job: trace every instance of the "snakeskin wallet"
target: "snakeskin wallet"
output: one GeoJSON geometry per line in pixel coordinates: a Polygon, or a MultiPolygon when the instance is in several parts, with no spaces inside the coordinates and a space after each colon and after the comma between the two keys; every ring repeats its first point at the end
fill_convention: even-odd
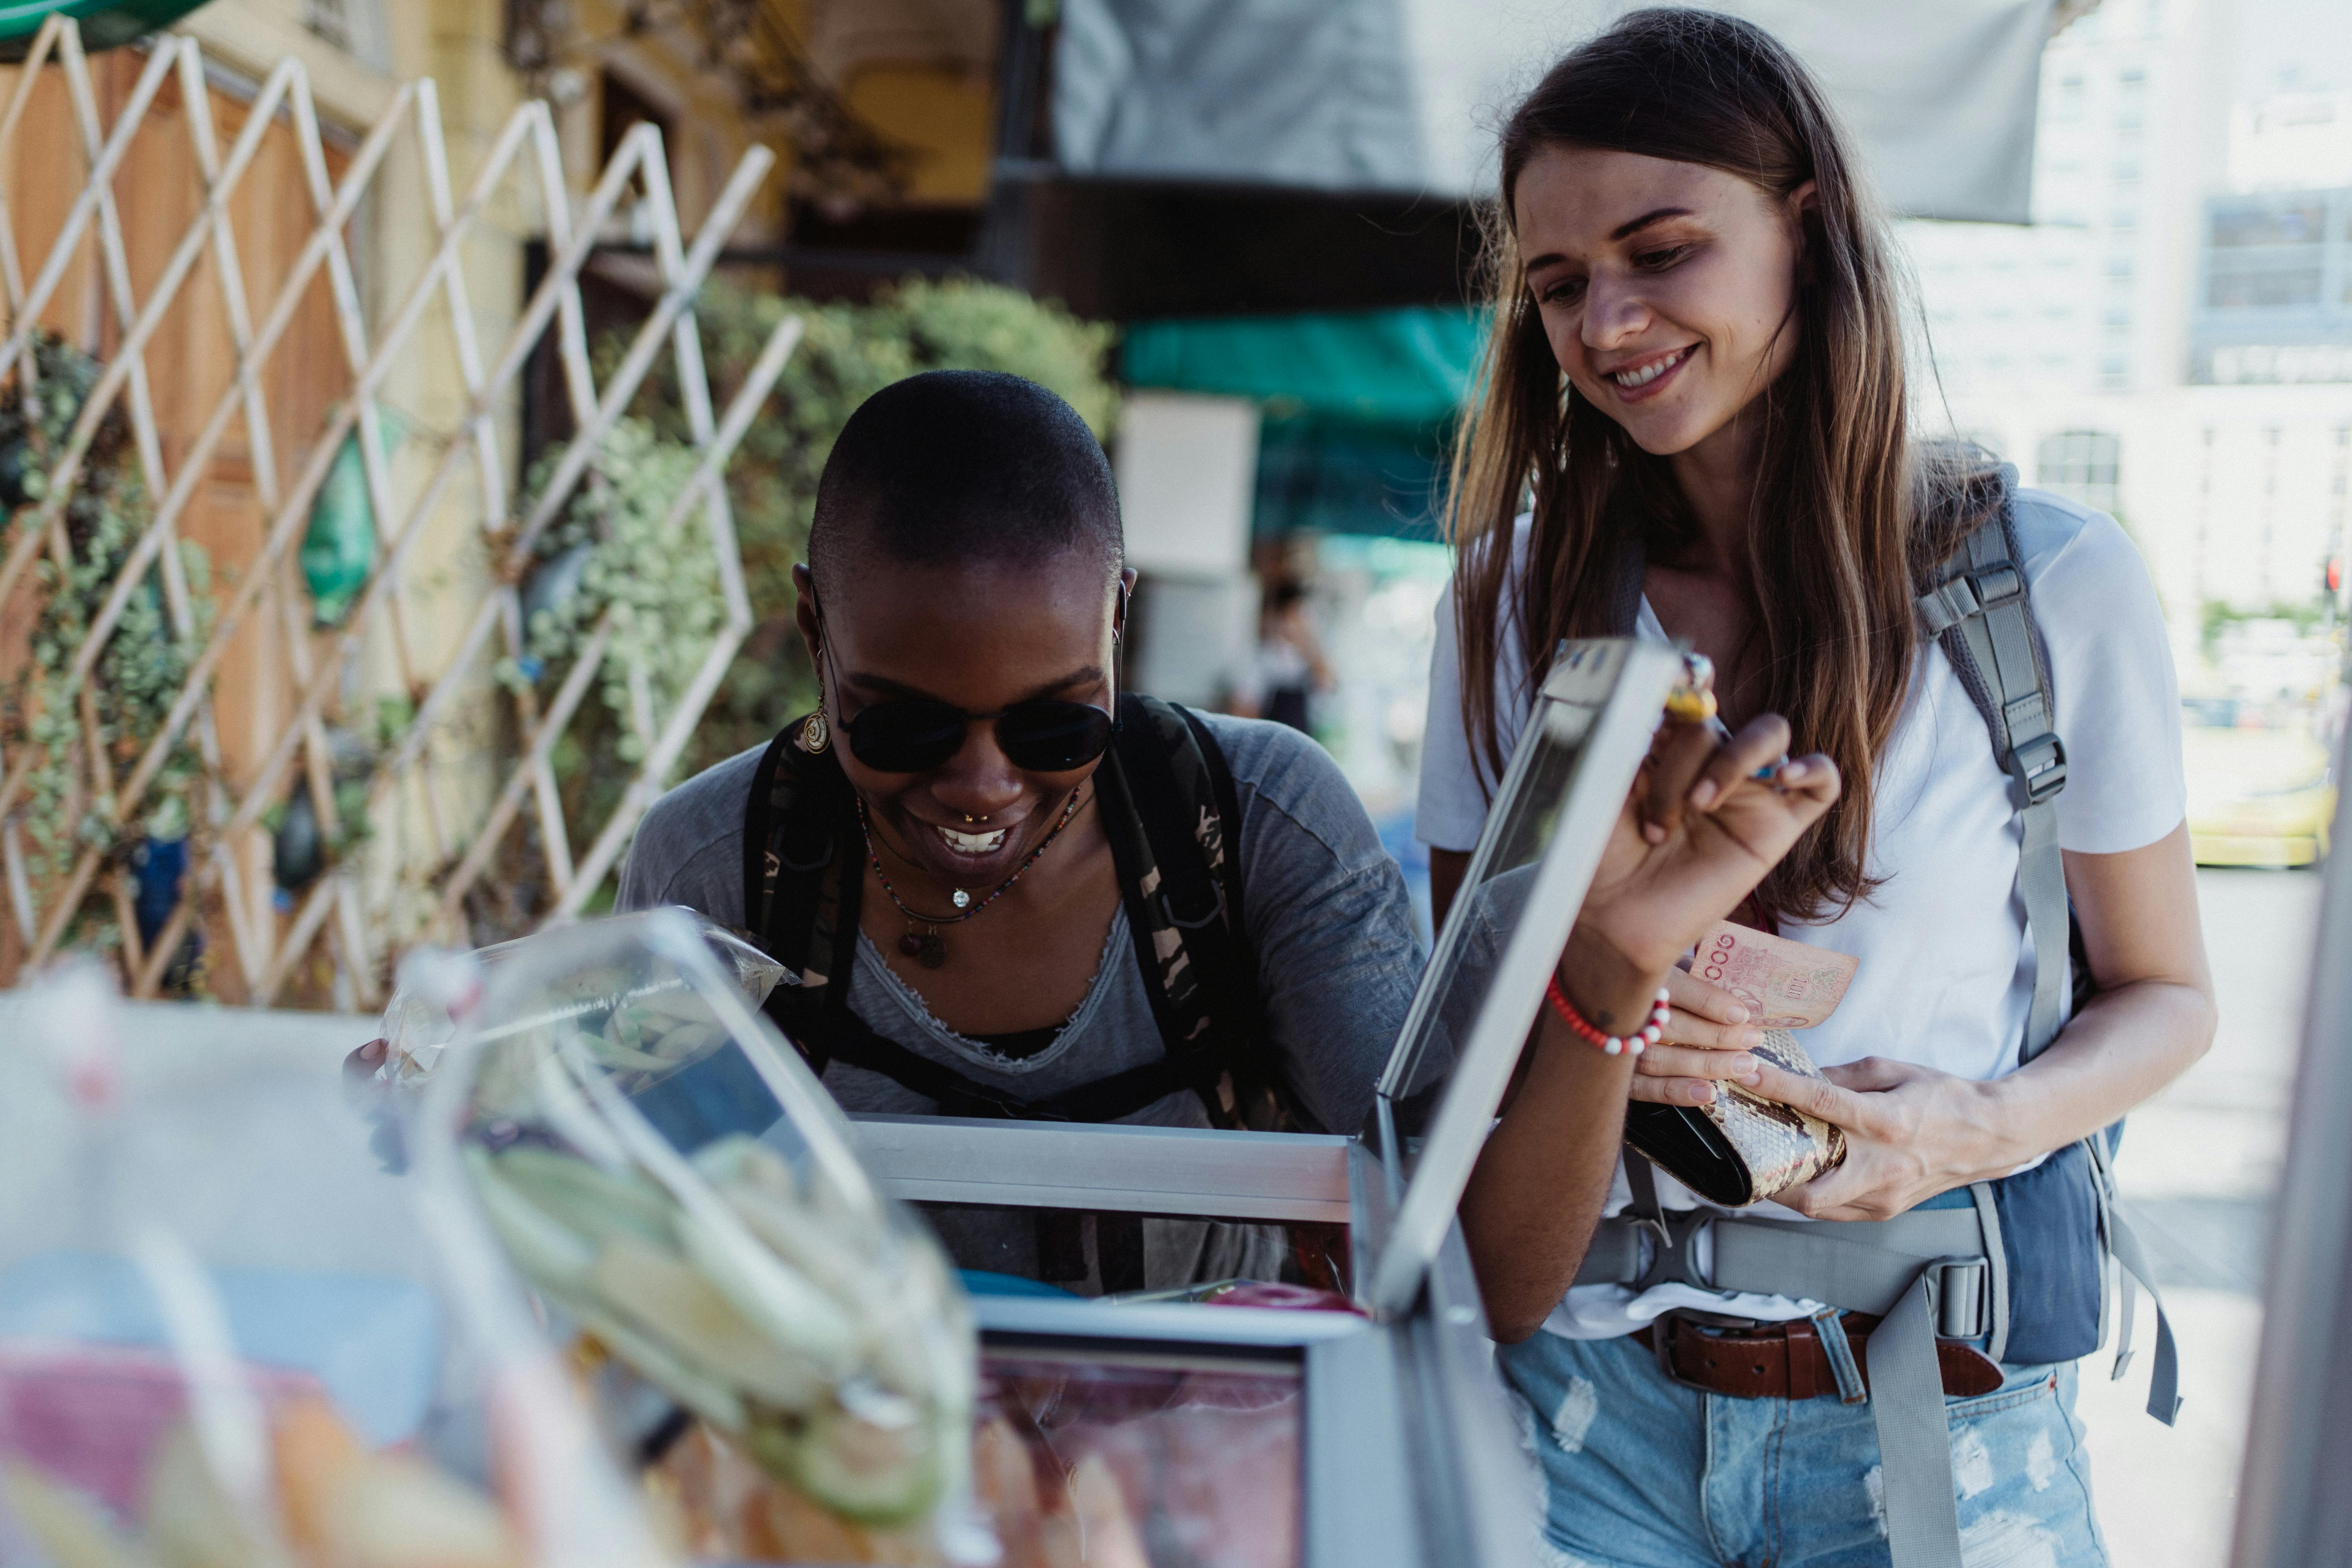
{"type": "MultiPolygon", "coordinates": [[[[1843,1131],[1786,1105],[1757,1097],[1732,1084],[1719,1082],[1714,1102],[1705,1106],[1675,1106],[1636,1101],[1628,1107],[1625,1138],[1632,1146],[1706,1201],[1728,1208],[1750,1205],[1839,1166],[1847,1154],[1843,1131]]],[[[1754,1054],[1791,1073],[1816,1078],[1822,1076],[1795,1036],[1785,1030],[1769,1030],[1754,1054]]]]}

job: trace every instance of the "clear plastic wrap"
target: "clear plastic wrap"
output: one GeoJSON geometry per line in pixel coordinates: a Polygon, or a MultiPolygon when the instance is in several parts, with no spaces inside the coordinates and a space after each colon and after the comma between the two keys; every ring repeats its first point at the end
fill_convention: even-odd
{"type": "Polygon", "coordinates": [[[968,1307],[939,1246],[868,1179],[838,1110],[682,912],[660,910],[544,933],[510,946],[490,971],[480,1004],[432,1078],[415,1143],[421,1177],[469,1195],[580,1358],[607,1364],[599,1380],[608,1416],[656,1470],[656,1488],[677,1502],[697,1554],[775,1561],[932,1562],[994,1555],[966,1510],[977,1350],[968,1307]]]}
{"type": "Polygon", "coordinates": [[[600,1439],[582,1394],[540,1336],[524,1299],[471,1214],[381,1170],[341,1095],[337,1061],[349,1042],[324,1022],[316,1035],[194,1005],[121,1007],[89,971],[11,1005],[11,1050],[0,1053],[0,1563],[28,1568],[643,1568],[671,1560],[600,1439]]]}
{"type": "MultiPolygon", "coordinates": [[[[479,1004],[488,975],[518,952],[532,952],[538,938],[528,937],[466,952],[427,948],[414,951],[402,961],[395,991],[383,1014],[381,1032],[388,1047],[377,1081],[406,1088],[418,1088],[458,1030],[458,1019],[479,1004]]],[[[775,985],[786,980],[783,966],[740,935],[696,911],[680,908],[670,911],[691,924],[707,943],[723,973],[730,973],[751,1008],[759,1009],[775,985]]]]}

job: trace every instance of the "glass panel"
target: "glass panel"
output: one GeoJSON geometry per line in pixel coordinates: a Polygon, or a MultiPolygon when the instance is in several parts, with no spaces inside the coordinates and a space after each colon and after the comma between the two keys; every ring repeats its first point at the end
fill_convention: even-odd
{"type": "Polygon", "coordinates": [[[1130,1358],[1027,1350],[986,1354],[973,1463],[975,1501],[1004,1548],[1003,1568],[1081,1561],[1170,1568],[1290,1568],[1302,1558],[1302,1375],[1295,1364],[1227,1364],[1175,1357],[1130,1358]]]}
{"type": "MultiPolygon", "coordinates": [[[[1410,1304],[1445,1234],[1587,888],[1654,731],[1681,658],[1658,642],[1598,639],[1565,644],[1543,686],[1528,731],[1521,739],[1432,964],[1380,1089],[1399,1135],[1423,1141],[1372,1279],[1371,1301],[1381,1310],[1402,1310],[1410,1304]]],[[[1387,1142],[1380,1152],[1392,1177],[1402,1171],[1406,1150],[1387,1142]]]]}
{"type": "Polygon", "coordinates": [[[1597,709],[1549,699],[1538,700],[1534,735],[1521,742],[1478,855],[1475,855],[1425,976],[1390,1079],[1402,1131],[1411,1135],[1426,1118],[1486,996],[1496,963],[1517,922],[1538,864],[1550,841],[1597,709]]]}
{"type": "Polygon", "coordinates": [[[2217,262],[2208,281],[2208,305],[2219,309],[2251,309],[2314,304],[2319,301],[2324,270],[2318,264],[2290,267],[2223,267],[2217,262]]]}

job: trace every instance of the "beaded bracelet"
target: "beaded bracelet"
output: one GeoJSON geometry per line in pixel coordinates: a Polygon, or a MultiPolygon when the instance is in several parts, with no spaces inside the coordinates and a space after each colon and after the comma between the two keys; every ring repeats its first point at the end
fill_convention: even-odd
{"type": "Polygon", "coordinates": [[[1555,1012],[1579,1037],[1612,1057],[1627,1051],[1639,1056],[1649,1045],[1658,1043],[1670,1016],[1670,992],[1662,987],[1657,993],[1644,1027],[1625,1037],[1607,1035],[1587,1021],[1566,996],[1556,973],[1548,986],[1547,998],[1555,1012]]]}

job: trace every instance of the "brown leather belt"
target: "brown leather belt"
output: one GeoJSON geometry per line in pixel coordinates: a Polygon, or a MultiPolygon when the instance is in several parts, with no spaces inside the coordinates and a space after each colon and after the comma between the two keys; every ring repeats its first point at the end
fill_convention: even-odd
{"type": "MultiPolygon", "coordinates": [[[[1661,1366],[1674,1380],[1701,1390],[1737,1397],[1805,1399],[1840,1393],[1832,1362],[1811,1319],[1739,1328],[1708,1323],[1671,1313],[1632,1336],[1657,1354],[1661,1366]]],[[[2004,1380],[2000,1367],[1965,1341],[1940,1339],[1936,1345],[1944,1390],[1948,1396],[1971,1397],[1995,1392],[2004,1380]]],[[[1867,1340],[1880,1320],[1864,1314],[1845,1313],[1842,1321],[1865,1388],[1867,1384],[1867,1340]]]]}

